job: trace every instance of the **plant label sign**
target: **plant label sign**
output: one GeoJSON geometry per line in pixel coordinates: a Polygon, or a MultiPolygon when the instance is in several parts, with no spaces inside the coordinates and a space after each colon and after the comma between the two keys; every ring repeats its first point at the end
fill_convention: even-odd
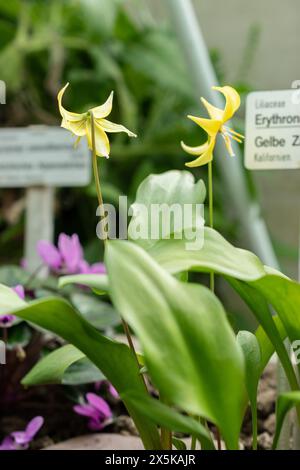
{"type": "Polygon", "coordinates": [[[251,170],[296,169],[300,169],[300,89],[292,89],[290,90],[268,91],[255,92],[248,94],[246,105],[246,129],[245,152],[245,164],[246,168],[251,170]]]}
{"type": "Polygon", "coordinates": [[[85,142],[80,142],[77,148],[74,150],[74,140],[70,133],[59,127],[51,126],[33,126],[25,128],[4,128],[0,129],[0,187],[24,187],[41,186],[66,187],[85,186],[90,182],[91,174],[91,168],[90,153],[85,142]]]}

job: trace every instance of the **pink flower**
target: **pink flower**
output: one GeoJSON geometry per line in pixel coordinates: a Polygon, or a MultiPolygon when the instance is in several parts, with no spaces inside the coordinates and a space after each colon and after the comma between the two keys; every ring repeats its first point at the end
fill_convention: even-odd
{"type": "Polygon", "coordinates": [[[9,436],[5,437],[0,446],[0,450],[24,450],[28,448],[30,443],[43,425],[44,421],[43,417],[37,416],[30,421],[26,427],[25,431],[18,431],[12,432],[9,436]]]}
{"type": "Polygon", "coordinates": [[[86,396],[87,403],[83,405],[75,405],[73,409],[78,414],[89,418],[88,425],[89,429],[95,431],[102,430],[103,428],[112,417],[112,412],[109,406],[104,399],[93,393],[87,393],[86,396]]]}
{"type": "Polygon", "coordinates": [[[96,263],[92,265],[89,265],[83,256],[83,250],[77,234],[71,236],[61,233],[58,239],[58,243],[57,247],[53,244],[47,241],[41,240],[38,242],[37,249],[39,255],[45,264],[54,272],[62,274],[77,274],[81,273],[84,274],[97,273],[101,274],[106,273],[104,263],[96,263]]]}
{"type": "Polygon", "coordinates": [[[106,273],[106,269],[104,263],[95,263],[91,265],[90,265],[86,262],[88,261],[82,260],[79,266],[80,273],[83,274],[104,274],[106,273]]]}
{"type": "MultiPolygon", "coordinates": [[[[10,314],[3,314],[5,315],[0,315],[0,327],[5,328],[12,326],[16,318],[14,315],[10,314]]],[[[21,285],[16,285],[16,286],[12,288],[21,299],[25,299],[25,291],[23,286],[21,285]]]]}
{"type": "Polygon", "coordinates": [[[25,298],[25,290],[23,286],[21,285],[16,285],[16,286],[12,288],[20,298],[24,300],[25,298]]]}
{"type": "Polygon", "coordinates": [[[58,240],[58,248],[62,258],[63,263],[68,273],[71,274],[78,272],[79,265],[83,257],[83,250],[81,245],[77,234],[74,234],[70,237],[63,233],[61,233],[58,240]]]}
{"type": "Polygon", "coordinates": [[[112,397],[116,399],[119,399],[120,398],[118,393],[114,386],[110,383],[108,385],[108,390],[112,397]]]}

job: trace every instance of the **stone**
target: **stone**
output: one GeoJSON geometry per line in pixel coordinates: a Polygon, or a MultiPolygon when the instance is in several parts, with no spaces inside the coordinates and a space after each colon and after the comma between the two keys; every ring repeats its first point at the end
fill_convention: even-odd
{"type": "Polygon", "coordinates": [[[142,442],[138,437],[134,436],[123,436],[119,434],[105,433],[100,433],[96,434],[92,434],[81,436],[64,441],[44,448],[44,450],[143,450],[144,448],[142,442]]]}

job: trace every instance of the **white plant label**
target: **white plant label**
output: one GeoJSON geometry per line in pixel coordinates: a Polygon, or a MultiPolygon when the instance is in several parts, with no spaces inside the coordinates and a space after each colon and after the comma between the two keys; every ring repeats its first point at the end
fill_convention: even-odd
{"type": "Polygon", "coordinates": [[[26,128],[4,128],[0,129],[0,187],[15,187],[48,186],[63,187],[82,186],[86,185],[90,182],[91,174],[91,163],[90,154],[85,141],[79,143],[78,147],[74,150],[74,137],[67,131],[59,127],[49,126],[33,126],[26,128]]]}
{"type": "Polygon", "coordinates": [[[294,89],[290,90],[268,91],[250,93],[247,98],[246,107],[246,115],[245,164],[246,168],[253,170],[280,169],[300,169],[300,90],[294,89]]]}

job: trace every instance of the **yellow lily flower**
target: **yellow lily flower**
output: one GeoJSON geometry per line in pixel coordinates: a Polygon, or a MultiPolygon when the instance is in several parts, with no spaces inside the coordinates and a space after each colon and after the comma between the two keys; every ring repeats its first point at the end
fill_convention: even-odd
{"type": "Polygon", "coordinates": [[[231,129],[224,124],[233,117],[240,105],[240,97],[236,90],[229,86],[222,87],[212,87],[212,89],[220,92],[224,95],[226,102],[224,109],[220,109],[212,105],[202,97],[201,100],[207,111],[210,117],[210,119],[201,118],[189,115],[188,118],[192,120],[208,133],[208,138],[206,142],[200,146],[194,147],[187,146],[184,142],[181,142],[182,148],[189,154],[198,156],[199,157],[185,165],[189,167],[196,167],[204,165],[212,161],[213,159],[213,153],[218,133],[220,133],[224,140],[228,152],[230,156],[235,156],[231,144],[231,139],[241,143],[244,136],[231,129]]]}
{"type": "Polygon", "coordinates": [[[87,137],[88,146],[91,151],[92,149],[92,141],[91,118],[94,117],[95,138],[96,154],[101,157],[109,158],[110,149],[110,145],[107,133],[126,132],[131,137],[138,137],[122,125],[113,123],[106,119],[105,118],[111,113],[113,98],[113,91],[104,104],[90,109],[87,112],[79,114],[68,111],[62,106],[62,98],[65,91],[69,84],[68,82],[58,93],[58,102],[60,113],[62,117],[61,127],[62,127],[70,131],[77,136],[76,145],[83,136],[87,137]]]}

